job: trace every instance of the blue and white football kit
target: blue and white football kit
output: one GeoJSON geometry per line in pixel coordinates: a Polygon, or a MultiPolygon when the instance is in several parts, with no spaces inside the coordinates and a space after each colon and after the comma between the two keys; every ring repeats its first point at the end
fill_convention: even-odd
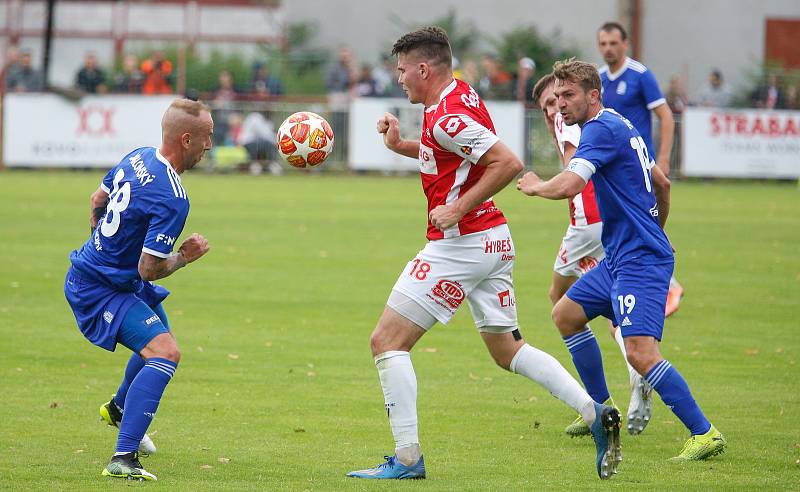
{"type": "Polygon", "coordinates": [[[161,303],[170,292],[141,278],[137,268],[142,252],[161,258],[170,256],[176,241],[183,229],[189,210],[189,202],[179,176],[165,158],[153,147],[144,147],[135,150],[123,158],[103,179],[101,189],[108,194],[108,205],[96,228],[83,246],[70,254],[71,267],[67,273],[64,286],[65,295],[74,313],[78,326],[85,337],[95,345],[113,352],[119,342],[133,351],[121,385],[114,398],[114,402],[120,410],[124,410],[117,446],[118,454],[136,451],[157,408],[164,389],[174,374],[178,363],[162,358],[141,359],[139,352],[157,335],[169,332],[169,326],[161,303]]]}
{"type": "Polygon", "coordinates": [[[651,110],[666,103],[654,75],[641,63],[628,57],[621,68],[616,73],[610,73],[608,66],[604,66],[599,70],[603,89],[602,96],[603,106],[613,109],[628,119],[639,132],[647,146],[650,156],[654,158],[656,154],[652,139],[652,123],[651,110]]]}
{"type": "Polygon", "coordinates": [[[81,248],[70,255],[72,265],[65,283],[65,293],[82,332],[94,344],[113,351],[118,341],[124,341],[127,347],[138,353],[150,339],[145,340],[150,332],[166,332],[167,328],[153,311],[169,293],[166,289],[141,280],[138,271],[139,259],[142,251],[164,259],[171,254],[175,241],[183,229],[189,209],[189,202],[178,175],[155,148],[141,148],[133,151],[107,173],[100,187],[110,195],[106,211],[91,236],[81,248]],[[139,315],[138,326],[126,322],[124,335],[119,333],[128,312],[136,304],[144,304],[136,310],[139,315]],[[126,331],[140,331],[143,337],[126,331]]]}
{"type": "MultiPolygon", "coordinates": [[[[580,143],[567,171],[578,174],[585,181],[592,179],[603,226],[601,239],[607,256],[598,265],[580,278],[565,295],[582,307],[588,319],[602,315],[614,321],[620,328],[623,337],[648,336],[660,341],[663,329],[665,304],[674,262],[671,246],[658,221],[658,208],[651,179],[652,160],[642,136],[631,123],[614,110],[604,109],[583,125],[580,143]]],[[[665,360],[661,360],[644,376],[666,403],[694,435],[707,433],[711,426],[696,403],[683,377],[665,360]]],[[[608,395],[599,347],[589,328],[564,339],[589,395],[598,402],[605,401],[608,395]]]]}

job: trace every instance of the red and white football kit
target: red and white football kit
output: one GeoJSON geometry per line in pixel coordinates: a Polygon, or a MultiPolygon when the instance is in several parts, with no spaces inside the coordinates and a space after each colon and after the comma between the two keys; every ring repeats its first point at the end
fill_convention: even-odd
{"type": "MultiPolygon", "coordinates": [[[[570,217],[570,224],[564,236],[557,256],[554,263],[554,271],[562,276],[568,277],[572,276],[579,277],[598,264],[605,256],[601,241],[602,224],[594,192],[593,182],[589,180],[582,192],[569,201],[570,217]]],[[[569,143],[577,148],[579,143],[581,131],[579,125],[566,125],[561,114],[556,112],[554,126],[556,139],[562,158],[565,150],[565,143],[569,143]]]]}
{"type": "MultiPolygon", "coordinates": [[[[505,217],[490,198],[471,210],[455,225],[443,231],[436,229],[428,220],[427,233],[428,243],[408,264],[392,289],[411,299],[439,322],[447,323],[463,301],[467,300],[479,331],[509,332],[518,326],[512,278],[515,251],[505,217]]],[[[438,103],[425,109],[419,151],[419,163],[422,186],[428,201],[428,215],[436,206],[454,203],[480,179],[486,168],[475,164],[498,141],[490,115],[475,90],[463,81],[455,80],[442,91],[438,103]]],[[[402,309],[395,309],[390,298],[389,306],[402,314],[402,309]]]]}

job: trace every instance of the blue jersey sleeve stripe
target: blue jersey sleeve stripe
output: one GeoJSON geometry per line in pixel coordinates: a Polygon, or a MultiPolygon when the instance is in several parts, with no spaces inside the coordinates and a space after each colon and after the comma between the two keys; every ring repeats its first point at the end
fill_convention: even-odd
{"type": "Polygon", "coordinates": [[[647,110],[651,110],[666,103],[666,99],[662,97],[660,98],[655,100],[647,104],[647,110]]]}
{"type": "Polygon", "coordinates": [[[142,247],[142,252],[161,258],[165,258],[169,257],[171,253],[163,253],[146,247],[142,247]]]}

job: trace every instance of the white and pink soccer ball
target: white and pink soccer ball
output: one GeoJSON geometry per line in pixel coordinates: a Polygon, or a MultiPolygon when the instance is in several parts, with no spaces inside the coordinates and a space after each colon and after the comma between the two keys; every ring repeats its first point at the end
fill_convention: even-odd
{"type": "Polygon", "coordinates": [[[333,130],[326,120],[317,114],[309,111],[303,111],[292,114],[279,127],[276,140],[279,154],[288,164],[298,168],[314,167],[323,163],[333,150],[334,140],[333,130]]]}

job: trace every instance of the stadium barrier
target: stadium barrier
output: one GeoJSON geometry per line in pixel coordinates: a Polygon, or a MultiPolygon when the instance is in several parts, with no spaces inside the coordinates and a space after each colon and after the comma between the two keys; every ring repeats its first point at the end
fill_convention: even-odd
{"type": "Polygon", "coordinates": [[[710,108],[688,108],[683,115],[683,174],[687,176],[706,177],[800,179],[800,111],[743,109],[739,110],[726,110],[710,108]]]}
{"type": "MultiPolygon", "coordinates": [[[[7,167],[110,167],[123,155],[137,146],[157,145],[160,140],[160,118],[174,96],[101,95],[72,100],[53,94],[12,94],[5,95],[3,103],[3,161],[7,167]]],[[[690,108],[676,119],[676,130],[672,164],[673,174],[704,177],[769,178],[800,178],[800,111],[726,110],[690,108]]],[[[317,112],[330,121],[336,135],[334,150],[322,170],[342,170],[400,172],[417,170],[415,161],[389,152],[375,131],[375,122],[385,111],[399,116],[402,136],[419,135],[422,110],[404,99],[358,98],[343,107],[334,107],[324,101],[252,101],[210,102],[215,121],[215,148],[203,166],[210,169],[248,169],[251,159],[237,139],[237,127],[250,112],[260,112],[275,130],[288,115],[301,110],[317,112]]],[[[525,108],[517,102],[487,101],[499,136],[528,166],[544,176],[552,176],[560,170],[558,156],[539,110],[525,108]]]]}

